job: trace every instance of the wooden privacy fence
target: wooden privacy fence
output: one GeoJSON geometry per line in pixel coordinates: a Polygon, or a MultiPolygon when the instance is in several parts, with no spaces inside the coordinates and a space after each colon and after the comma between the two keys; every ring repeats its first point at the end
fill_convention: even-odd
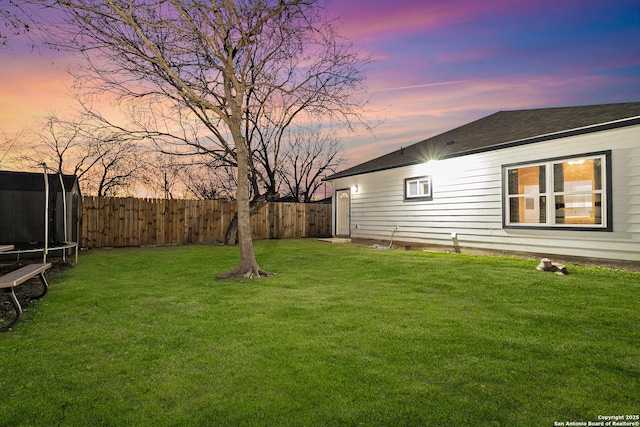
{"type": "MultiPolygon", "coordinates": [[[[89,248],[200,243],[219,241],[224,241],[226,229],[236,212],[235,202],[214,200],[179,200],[120,198],[83,197],[81,210],[80,241],[81,247],[89,248]]],[[[253,238],[258,239],[315,237],[331,236],[331,205],[322,204],[280,203],[272,202],[267,204],[251,217],[253,238]]]]}

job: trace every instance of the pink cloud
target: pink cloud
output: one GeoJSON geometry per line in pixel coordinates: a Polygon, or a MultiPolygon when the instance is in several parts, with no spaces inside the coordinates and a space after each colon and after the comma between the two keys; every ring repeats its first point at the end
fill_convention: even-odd
{"type": "Polygon", "coordinates": [[[371,42],[411,33],[432,31],[467,22],[480,20],[487,17],[506,16],[515,16],[531,14],[542,14],[546,10],[554,10],[555,13],[575,7],[577,1],[573,0],[562,2],[551,0],[532,0],[515,2],[508,0],[488,0],[481,2],[474,0],[461,0],[445,2],[439,1],[409,0],[398,0],[390,2],[386,0],[351,0],[347,2],[337,2],[329,6],[333,15],[341,17],[341,28],[344,35],[359,42],[371,42]]]}
{"type": "Polygon", "coordinates": [[[442,64],[448,64],[464,62],[471,62],[496,56],[498,53],[495,48],[482,47],[480,48],[456,51],[448,51],[437,55],[434,59],[435,62],[442,64]]]}

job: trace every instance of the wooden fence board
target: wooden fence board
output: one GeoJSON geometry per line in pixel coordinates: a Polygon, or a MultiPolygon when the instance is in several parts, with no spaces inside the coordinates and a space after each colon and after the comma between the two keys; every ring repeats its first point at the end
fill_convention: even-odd
{"type": "MultiPolygon", "coordinates": [[[[215,200],[180,200],[117,198],[101,198],[88,196],[83,198],[81,205],[80,243],[82,248],[159,245],[224,241],[226,229],[236,212],[235,202],[215,200]]],[[[268,203],[251,217],[252,235],[255,240],[276,238],[325,237],[331,235],[331,205],[320,204],[278,203],[268,203]]]]}

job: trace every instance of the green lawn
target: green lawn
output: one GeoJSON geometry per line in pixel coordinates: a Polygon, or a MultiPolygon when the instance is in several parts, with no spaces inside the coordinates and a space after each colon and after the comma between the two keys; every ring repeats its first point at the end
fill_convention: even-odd
{"type": "Polygon", "coordinates": [[[98,250],[82,253],[77,266],[51,278],[50,294],[32,305],[12,331],[0,335],[0,426],[179,426],[317,426],[374,425],[397,426],[554,426],[554,422],[597,421],[599,415],[637,415],[640,407],[640,273],[570,266],[568,276],[536,271],[537,261],[398,250],[382,251],[355,244],[333,245],[309,239],[257,241],[256,254],[261,267],[276,274],[270,279],[218,282],[214,277],[237,266],[238,249],[214,245],[98,250]]]}

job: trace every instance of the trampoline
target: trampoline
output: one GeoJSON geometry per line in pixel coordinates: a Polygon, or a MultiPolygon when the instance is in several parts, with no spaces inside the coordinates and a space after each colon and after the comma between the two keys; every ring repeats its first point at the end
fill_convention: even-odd
{"type": "Polygon", "coordinates": [[[67,257],[73,257],[77,263],[78,251],[80,192],[77,177],[73,175],[66,175],[59,173],[49,173],[44,163],[42,173],[0,171],[0,245],[11,245],[14,249],[0,252],[0,260],[30,258],[41,256],[45,264],[49,255],[62,257],[63,262],[67,262],[67,257]]]}

